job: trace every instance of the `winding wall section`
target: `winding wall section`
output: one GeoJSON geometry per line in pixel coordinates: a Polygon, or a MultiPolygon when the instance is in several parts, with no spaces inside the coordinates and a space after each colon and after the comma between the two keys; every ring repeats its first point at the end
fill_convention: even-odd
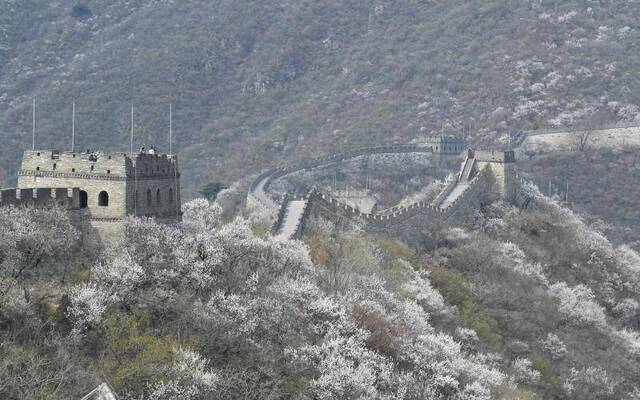
{"type": "MultiPolygon", "coordinates": [[[[260,204],[270,212],[276,221],[272,233],[280,239],[289,239],[300,235],[309,215],[316,214],[335,220],[361,221],[369,231],[387,231],[407,223],[407,221],[417,221],[421,224],[448,221],[462,215],[460,209],[476,209],[479,204],[489,199],[484,189],[491,187],[494,179],[491,169],[486,164],[474,170],[473,178],[471,171],[463,168],[464,178],[452,180],[438,197],[432,202],[417,202],[404,207],[399,207],[380,213],[362,213],[357,209],[336,199],[318,188],[314,188],[301,198],[293,199],[288,195],[279,203],[273,200],[267,192],[270,182],[286,175],[301,171],[330,165],[359,156],[379,154],[432,153],[432,147],[412,146],[384,146],[356,150],[310,160],[297,165],[292,165],[267,171],[259,175],[250,186],[247,200],[260,204]],[[457,195],[449,197],[455,190],[457,195]]],[[[470,165],[469,169],[478,164],[466,159],[463,165],[470,165]]]]}
{"type": "MultiPolygon", "coordinates": [[[[418,202],[402,207],[395,207],[375,213],[363,213],[352,207],[315,188],[301,198],[291,199],[288,195],[279,202],[273,200],[267,192],[270,183],[275,179],[297,172],[335,164],[354,157],[379,154],[434,153],[432,146],[407,145],[395,145],[359,149],[309,160],[295,165],[289,165],[263,172],[251,184],[248,194],[248,203],[256,203],[268,210],[276,221],[271,233],[284,240],[300,235],[304,228],[305,221],[311,213],[320,214],[333,219],[359,220],[365,223],[368,230],[378,231],[393,228],[403,224],[410,220],[420,223],[438,222],[464,218],[480,206],[499,197],[508,197],[515,192],[510,182],[516,183],[514,167],[506,165],[515,161],[513,149],[521,147],[528,137],[549,134],[570,133],[568,128],[532,131],[520,131],[514,135],[508,147],[502,149],[496,154],[504,153],[494,159],[494,151],[486,151],[491,153],[491,159],[479,161],[467,158],[462,165],[459,177],[450,181],[433,202],[418,202]]],[[[598,128],[602,130],[636,127],[637,123],[632,124],[619,124],[598,128]]]]}

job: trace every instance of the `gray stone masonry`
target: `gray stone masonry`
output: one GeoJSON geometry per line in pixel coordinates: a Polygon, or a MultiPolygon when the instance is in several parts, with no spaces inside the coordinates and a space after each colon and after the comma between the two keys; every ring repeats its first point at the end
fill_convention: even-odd
{"type": "MultiPolygon", "coordinates": [[[[475,161],[470,165],[464,191],[446,206],[438,206],[438,202],[418,202],[404,207],[394,208],[392,213],[363,213],[351,206],[346,204],[315,188],[305,196],[306,205],[304,214],[299,219],[294,237],[299,235],[304,228],[305,222],[309,215],[321,215],[337,223],[350,220],[362,222],[366,230],[373,232],[384,232],[397,234],[406,233],[409,227],[426,227],[438,223],[467,223],[473,220],[478,209],[491,202],[499,199],[514,202],[517,183],[517,175],[515,169],[514,151],[490,150],[474,152],[475,161]]],[[[286,214],[285,210],[289,197],[280,206],[268,198],[266,191],[271,180],[293,172],[307,169],[339,159],[344,159],[365,154],[376,154],[410,152],[424,152],[425,148],[406,146],[393,146],[358,150],[339,155],[335,155],[308,161],[297,166],[290,166],[268,171],[258,176],[250,188],[247,199],[262,204],[274,213],[275,226],[276,230],[285,223],[286,214]]],[[[458,184],[458,180],[452,180],[436,200],[445,196],[458,184]]]]}
{"type": "Polygon", "coordinates": [[[179,220],[181,213],[180,180],[177,157],[173,155],[112,153],[94,151],[76,152],[49,150],[25,150],[18,178],[17,189],[9,189],[0,191],[0,205],[25,205],[42,206],[55,203],[65,208],[80,211],[84,220],[88,219],[103,238],[110,237],[119,230],[120,223],[127,215],[154,217],[163,222],[170,222],[179,220]]]}

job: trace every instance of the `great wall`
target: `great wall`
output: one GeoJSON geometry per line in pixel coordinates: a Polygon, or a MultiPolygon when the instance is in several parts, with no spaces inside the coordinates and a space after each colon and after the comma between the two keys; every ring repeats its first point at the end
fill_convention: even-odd
{"type": "MultiPolygon", "coordinates": [[[[460,156],[464,142],[454,140],[455,145],[449,146],[427,143],[423,145],[400,145],[365,148],[327,156],[292,165],[263,172],[252,182],[247,195],[247,204],[257,204],[265,208],[273,216],[274,222],[272,233],[281,240],[299,237],[309,216],[321,215],[336,221],[343,220],[358,221],[364,224],[366,230],[374,232],[392,232],[400,235],[404,225],[411,224],[417,227],[427,227],[438,222],[452,222],[461,223],[473,219],[473,212],[483,205],[499,198],[519,204],[527,203],[518,190],[521,181],[515,169],[515,157],[524,153],[529,141],[547,137],[552,138],[559,136],[570,142],[574,134],[585,129],[552,128],[530,131],[519,131],[512,135],[509,145],[477,151],[477,156],[463,160],[457,179],[450,181],[433,202],[415,202],[406,206],[394,207],[374,213],[363,213],[358,209],[335,198],[327,192],[315,187],[305,194],[296,196],[288,194],[280,201],[276,201],[267,193],[271,182],[290,174],[331,165],[355,157],[378,154],[423,153],[441,154],[460,156]]],[[[636,140],[640,146],[640,128],[637,123],[619,123],[590,129],[593,133],[604,137],[624,133],[633,133],[631,140],[636,140]]]]}
{"type": "Polygon", "coordinates": [[[10,189],[4,189],[0,190],[0,206],[11,206],[29,208],[48,208],[56,206],[71,210],[80,210],[80,190],[77,188],[38,188],[20,189],[12,188],[10,189]]]}
{"type": "MultiPolygon", "coordinates": [[[[252,182],[247,194],[247,205],[264,207],[274,220],[272,233],[279,241],[301,236],[309,216],[323,216],[336,221],[361,223],[367,231],[401,234],[405,227],[410,225],[424,229],[439,222],[463,223],[470,221],[478,208],[499,198],[520,204],[517,188],[520,180],[515,169],[515,157],[523,154],[530,143],[546,136],[552,140],[561,136],[566,143],[580,130],[547,129],[532,131],[520,131],[511,136],[508,147],[478,150],[464,158],[456,179],[450,180],[433,201],[419,201],[374,212],[364,212],[320,188],[314,187],[301,194],[287,193],[283,198],[275,199],[268,192],[270,184],[277,179],[299,172],[308,172],[364,156],[418,153],[458,158],[466,152],[464,140],[456,137],[440,136],[420,144],[380,146],[354,150],[313,159],[265,171],[252,182]]],[[[51,208],[55,206],[65,208],[91,225],[103,239],[112,236],[119,223],[128,215],[153,217],[166,222],[178,221],[181,215],[179,174],[176,155],[87,152],[62,152],[54,150],[25,151],[16,188],[0,190],[0,206],[51,208]]],[[[630,144],[640,141],[640,128],[635,124],[616,124],[592,129],[594,133],[604,138],[628,133],[630,144]]]]}
{"type": "MultiPolygon", "coordinates": [[[[419,201],[402,207],[396,207],[376,213],[363,213],[357,208],[340,201],[316,186],[303,195],[295,196],[288,194],[278,203],[267,192],[272,181],[295,173],[327,167],[346,160],[362,156],[386,154],[421,153],[434,154],[442,150],[432,145],[397,145],[360,149],[306,161],[296,165],[292,165],[267,171],[259,175],[252,183],[247,195],[247,204],[263,207],[272,215],[274,222],[272,232],[277,239],[284,240],[298,237],[302,234],[306,222],[311,215],[320,215],[335,221],[345,220],[361,222],[368,231],[400,234],[409,225],[427,227],[439,222],[462,222],[472,217],[473,211],[482,205],[498,198],[510,199],[514,198],[516,175],[514,167],[515,157],[513,151],[493,150],[468,152],[463,162],[459,173],[432,202],[419,201]]],[[[458,143],[453,152],[447,149],[449,155],[458,156],[463,153],[462,146],[458,143]]]]}
{"type": "MultiPolygon", "coordinates": [[[[432,202],[417,202],[401,207],[394,207],[375,213],[366,213],[333,197],[328,193],[316,187],[304,195],[295,197],[288,195],[280,202],[274,201],[267,192],[272,181],[290,174],[330,165],[355,157],[378,154],[421,153],[438,153],[458,157],[462,152],[465,142],[449,137],[450,145],[440,141],[423,145],[385,146],[361,149],[310,160],[295,166],[289,166],[266,171],[254,180],[248,192],[248,204],[256,203],[266,208],[274,217],[273,234],[280,239],[288,239],[300,236],[310,215],[322,215],[334,220],[344,219],[362,222],[368,231],[401,233],[405,224],[426,227],[438,222],[454,221],[458,223],[468,221],[473,218],[472,213],[484,204],[500,198],[521,205],[528,201],[520,197],[518,186],[521,181],[515,169],[515,156],[524,153],[530,141],[548,138],[562,137],[565,142],[571,142],[576,132],[583,132],[584,128],[553,128],[529,131],[519,131],[512,135],[507,146],[478,151],[474,157],[466,157],[462,164],[457,179],[451,181],[432,202]]],[[[637,142],[640,146],[640,128],[637,123],[618,123],[589,129],[594,135],[604,137],[627,134],[630,144],[637,142]]],[[[605,144],[594,138],[600,147],[605,144]]]]}

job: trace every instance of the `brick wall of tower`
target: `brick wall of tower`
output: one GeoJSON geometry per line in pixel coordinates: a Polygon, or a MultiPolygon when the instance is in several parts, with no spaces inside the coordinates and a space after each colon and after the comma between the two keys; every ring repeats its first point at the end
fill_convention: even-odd
{"type": "Polygon", "coordinates": [[[175,156],[139,154],[132,157],[127,154],[56,152],[58,151],[25,151],[18,179],[18,188],[59,188],[76,187],[86,194],[87,206],[84,212],[93,221],[118,221],[129,215],[150,216],[170,220],[180,215],[180,190],[177,160],[175,156]],[[108,195],[108,206],[100,203],[102,191],[108,195]],[[150,202],[146,193],[150,194],[150,202]]]}
{"type": "Polygon", "coordinates": [[[181,204],[178,166],[176,156],[157,156],[138,154],[135,159],[135,169],[128,177],[127,196],[127,211],[129,215],[144,216],[154,216],[160,219],[174,219],[180,215],[181,204]]]}
{"type": "Polygon", "coordinates": [[[92,219],[104,219],[108,220],[123,219],[126,215],[126,177],[130,162],[124,154],[95,154],[96,158],[91,158],[90,154],[84,153],[58,152],[50,151],[25,151],[18,177],[18,188],[33,188],[38,187],[61,188],[77,187],[86,194],[87,205],[86,209],[92,219]],[[100,204],[100,195],[103,191],[108,195],[108,202],[106,206],[100,204]]]}
{"type": "Polygon", "coordinates": [[[490,168],[495,179],[497,190],[500,195],[503,199],[511,201],[515,193],[516,180],[515,165],[515,156],[513,151],[499,151],[478,151],[476,155],[476,167],[480,170],[486,166],[490,168]]]}
{"type": "Polygon", "coordinates": [[[38,177],[21,175],[18,180],[18,188],[22,189],[27,188],[43,187],[52,188],[59,188],[78,187],[81,192],[86,192],[87,208],[92,219],[123,219],[126,215],[126,180],[106,180],[75,178],[51,176],[52,177],[38,177]],[[108,195],[108,206],[103,206],[99,204],[100,194],[105,191],[108,195]]]}

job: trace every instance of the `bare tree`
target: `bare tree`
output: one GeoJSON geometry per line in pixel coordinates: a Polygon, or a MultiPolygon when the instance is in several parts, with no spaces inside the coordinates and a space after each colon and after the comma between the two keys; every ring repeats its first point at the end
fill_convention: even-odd
{"type": "Polygon", "coordinates": [[[584,152],[588,149],[592,136],[594,129],[590,127],[583,127],[585,128],[575,130],[573,133],[575,142],[577,147],[580,152],[584,152]]]}
{"type": "MultiPolygon", "coordinates": [[[[58,261],[65,258],[73,248],[79,236],[78,231],[72,226],[68,215],[65,210],[54,208],[50,210],[40,209],[29,209],[9,207],[2,207],[0,211],[0,271],[0,299],[15,284],[22,284],[29,277],[42,273],[42,267],[48,263],[54,265],[58,261]]],[[[4,305],[0,300],[0,308],[4,305]]]]}

